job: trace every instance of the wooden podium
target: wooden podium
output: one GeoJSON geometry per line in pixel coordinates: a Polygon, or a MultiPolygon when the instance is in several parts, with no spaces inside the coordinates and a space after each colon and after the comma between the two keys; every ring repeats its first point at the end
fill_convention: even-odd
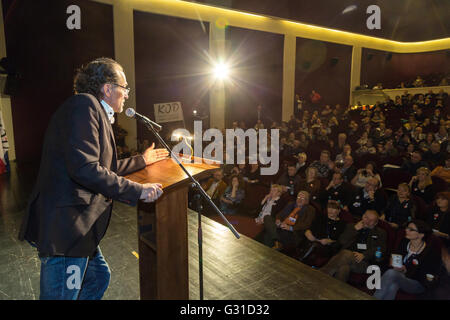
{"type": "MultiPolygon", "coordinates": [[[[140,201],[138,205],[138,240],[139,260],[140,294],[141,299],[184,300],[189,299],[188,252],[187,224],[188,191],[191,181],[179,166],[174,159],[166,159],[153,164],[142,170],[125,177],[139,183],[161,183],[163,187],[163,195],[154,203],[145,203],[140,201]]],[[[183,163],[189,173],[198,180],[206,178],[219,166],[202,163],[198,164],[183,163]]]]}

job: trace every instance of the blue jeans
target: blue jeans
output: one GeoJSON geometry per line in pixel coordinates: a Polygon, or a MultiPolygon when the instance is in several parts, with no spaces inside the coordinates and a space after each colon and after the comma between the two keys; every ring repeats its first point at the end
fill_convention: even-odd
{"type": "Polygon", "coordinates": [[[109,285],[111,272],[98,246],[97,254],[91,259],[88,257],[60,257],[56,256],[40,258],[41,262],[40,287],[40,300],[100,300],[109,285]]]}
{"type": "Polygon", "coordinates": [[[425,289],[419,281],[412,279],[406,277],[404,273],[397,271],[393,269],[390,269],[385,272],[381,278],[381,288],[376,290],[374,297],[379,299],[386,300],[394,300],[399,289],[407,293],[414,294],[418,294],[423,293],[425,289]]]}

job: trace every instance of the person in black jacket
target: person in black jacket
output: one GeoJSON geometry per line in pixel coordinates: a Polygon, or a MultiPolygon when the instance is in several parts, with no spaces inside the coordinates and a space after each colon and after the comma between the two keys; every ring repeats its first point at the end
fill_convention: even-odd
{"type": "Polygon", "coordinates": [[[328,263],[319,270],[323,272],[335,277],[340,280],[346,282],[351,272],[360,273],[366,273],[367,267],[375,262],[379,262],[375,256],[375,252],[379,250],[383,258],[386,251],[386,232],[377,226],[379,220],[379,216],[377,212],[373,210],[367,210],[360,221],[354,224],[347,224],[345,229],[338,239],[339,244],[342,249],[328,261],[328,263]]]}
{"type": "Polygon", "coordinates": [[[336,201],[330,200],[327,205],[327,216],[321,213],[317,213],[310,229],[306,230],[304,239],[300,244],[298,249],[299,255],[299,260],[308,263],[307,260],[312,262],[319,257],[324,258],[329,258],[339,251],[340,247],[338,240],[340,235],[344,232],[346,225],[344,221],[339,218],[339,214],[341,210],[340,204],[336,201]]]}
{"type": "Polygon", "coordinates": [[[397,249],[392,253],[400,254],[403,262],[401,267],[394,267],[386,271],[382,276],[380,289],[375,290],[374,297],[384,300],[394,300],[399,289],[405,292],[413,294],[422,294],[428,286],[429,279],[431,279],[430,275],[434,277],[439,272],[440,262],[439,252],[425,241],[431,230],[429,226],[424,222],[420,220],[413,220],[407,225],[405,238],[402,241],[397,249]]]}
{"type": "Polygon", "coordinates": [[[450,198],[450,192],[441,192],[436,195],[436,205],[431,207],[428,213],[427,223],[429,224],[432,229],[434,234],[448,241],[450,233],[450,210],[449,206],[450,198]]]}
{"type": "Polygon", "coordinates": [[[19,236],[19,240],[26,240],[37,248],[41,262],[40,299],[81,299],[101,299],[109,283],[110,271],[98,245],[106,232],[110,220],[113,199],[135,206],[140,198],[147,202],[155,201],[162,193],[161,184],[139,184],[122,177],[166,157],[169,153],[162,149],[149,148],[141,155],[117,161],[115,141],[111,124],[114,120],[114,113],[122,112],[124,103],[128,96],[127,82],[123,69],[114,59],[100,58],[91,62],[79,70],[74,80],[75,95],[66,100],[51,118],[45,137],[39,174],[24,216],[19,236]]]}
{"type": "Polygon", "coordinates": [[[402,226],[416,217],[416,207],[414,203],[411,198],[410,188],[407,183],[402,183],[398,185],[397,194],[392,196],[388,203],[388,204],[383,213],[381,219],[387,221],[393,228],[397,229],[402,226]]]}
{"type": "Polygon", "coordinates": [[[329,200],[334,200],[339,202],[342,207],[348,206],[349,202],[351,198],[351,193],[352,193],[350,185],[344,181],[343,175],[340,171],[333,174],[333,177],[329,184],[325,189],[319,196],[319,199],[322,205],[322,208],[326,206],[329,200]]]}
{"type": "Polygon", "coordinates": [[[386,206],[386,200],[384,192],[379,188],[380,181],[373,177],[368,179],[365,187],[358,189],[351,199],[349,203],[348,208],[350,212],[355,218],[359,219],[366,211],[370,209],[374,210],[378,212],[383,212],[386,206]]]}

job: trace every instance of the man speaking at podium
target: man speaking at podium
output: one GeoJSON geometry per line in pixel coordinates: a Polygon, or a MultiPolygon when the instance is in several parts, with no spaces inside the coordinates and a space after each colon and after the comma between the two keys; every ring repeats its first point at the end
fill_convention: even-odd
{"type": "Polygon", "coordinates": [[[140,199],[146,202],[155,201],[162,193],[161,184],[139,184],[122,177],[167,157],[168,152],[163,149],[156,149],[152,146],[141,155],[117,161],[116,147],[111,124],[114,122],[114,113],[122,113],[124,103],[128,96],[129,91],[123,69],[116,61],[108,58],[99,58],[78,69],[74,82],[74,94],[61,105],[53,116],[46,132],[38,177],[26,210],[19,236],[20,240],[26,240],[37,248],[41,262],[40,287],[40,299],[69,299],[74,300],[101,299],[108,286],[110,278],[110,271],[98,245],[105,234],[110,221],[113,199],[135,206],[140,199]]]}

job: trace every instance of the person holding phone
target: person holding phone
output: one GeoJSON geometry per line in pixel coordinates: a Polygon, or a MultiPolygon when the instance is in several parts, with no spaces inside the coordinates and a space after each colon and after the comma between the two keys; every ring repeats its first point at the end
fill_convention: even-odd
{"type": "Polygon", "coordinates": [[[374,297],[383,300],[394,300],[399,289],[407,293],[414,294],[422,294],[433,280],[434,276],[438,273],[440,264],[440,256],[438,251],[426,242],[427,237],[431,232],[431,228],[424,222],[420,220],[413,220],[407,224],[405,237],[393,253],[398,254],[402,256],[402,265],[395,265],[390,269],[385,272],[381,278],[381,287],[374,292],[374,297]]]}

